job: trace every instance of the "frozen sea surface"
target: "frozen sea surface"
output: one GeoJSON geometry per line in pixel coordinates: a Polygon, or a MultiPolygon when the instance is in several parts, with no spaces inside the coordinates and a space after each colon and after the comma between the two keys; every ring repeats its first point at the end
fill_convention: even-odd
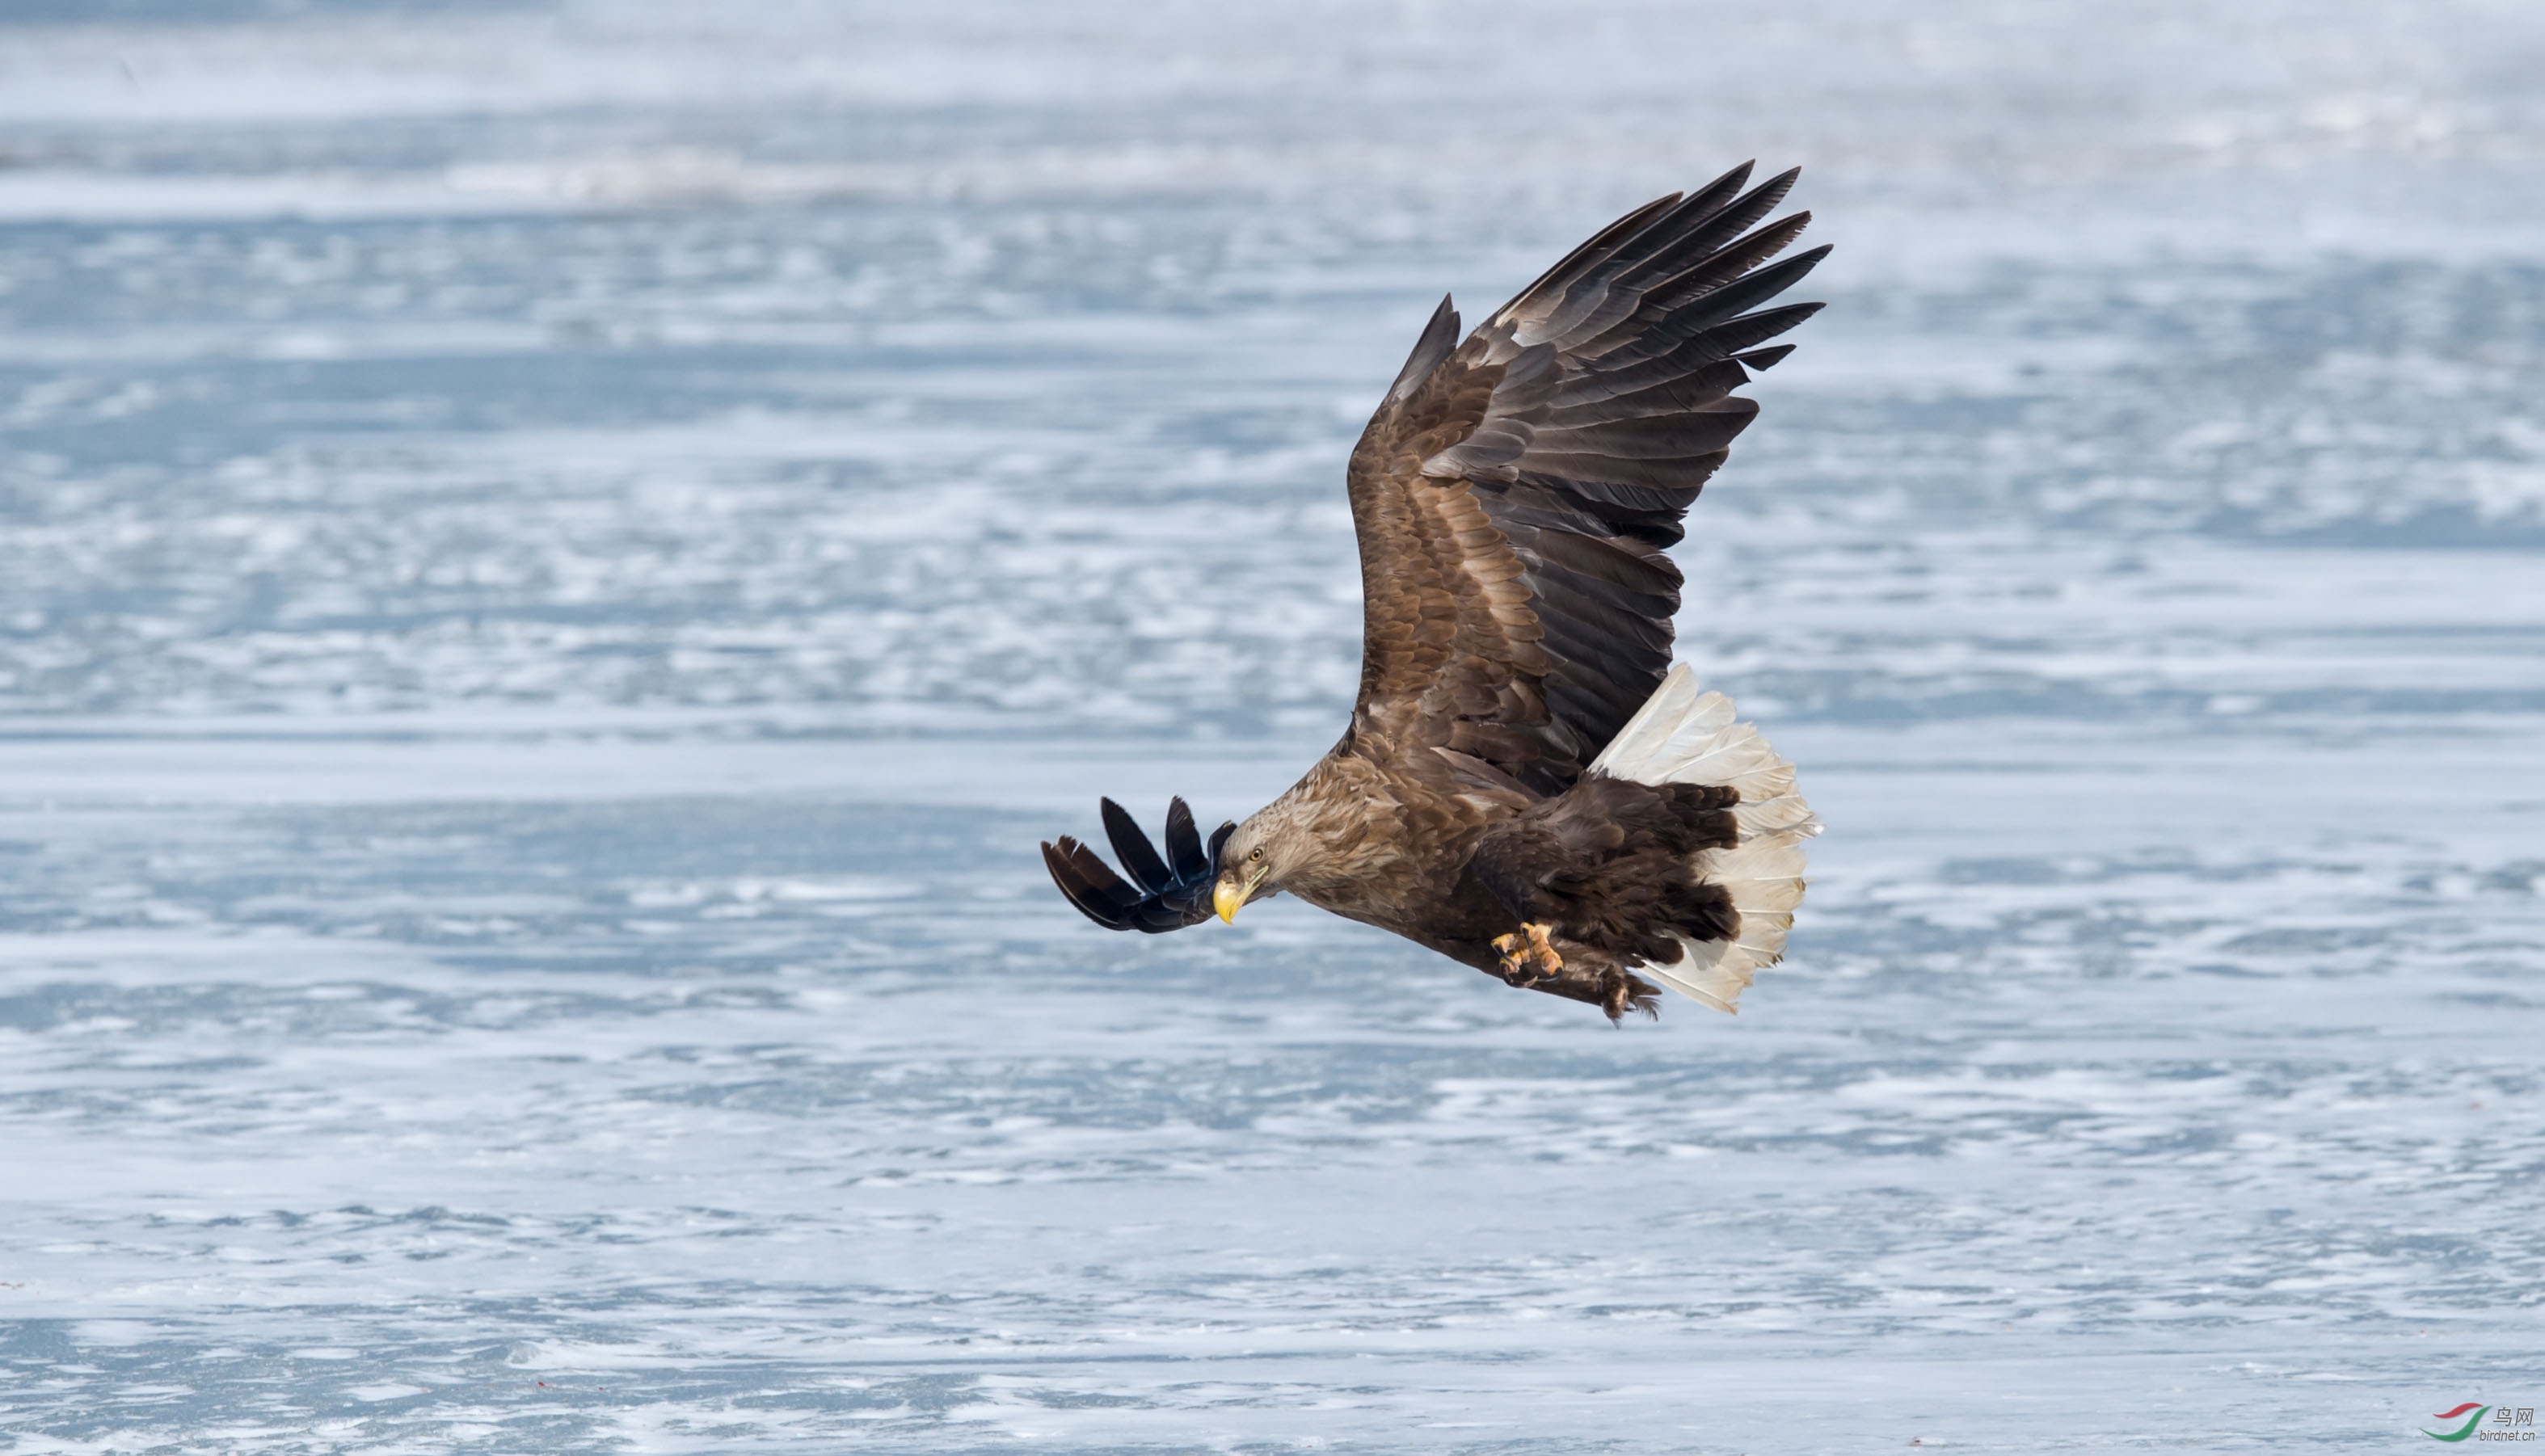
{"type": "Polygon", "coordinates": [[[1887,1447],[2391,1450],[2462,1401],[2545,1407],[2545,13],[2530,5],[1896,6],[929,7],[161,3],[11,5],[0,29],[0,1444],[22,1453],[843,1451],[1854,1452],[1887,1447]],[[1748,156],[1806,165],[1828,301],[1692,523],[1683,652],[1793,755],[1829,824],[1791,954],[1730,1020],[1686,1008],[1622,1029],[1287,903],[1169,938],[1106,936],[1049,891],[1033,842],[1093,826],[1096,794],[1242,815],[1329,742],[1355,683],[1357,609],[1341,458],[1441,288],[1477,315],[1610,214],[1748,156]]]}

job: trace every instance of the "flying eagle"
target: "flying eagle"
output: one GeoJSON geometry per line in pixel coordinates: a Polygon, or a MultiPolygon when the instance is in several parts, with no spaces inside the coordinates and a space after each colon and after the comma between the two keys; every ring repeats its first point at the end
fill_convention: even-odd
{"type": "Polygon", "coordinates": [[[1759,226],[1792,187],[1794,170],[1750,189],[1747,164],[1695,193],[1660,198],[1601,230],[1460,341],[1460,317],[1444,297],[1354,448],[1347,472],[1363,587],[1364,632],[1358,696],[1341,741],[1292,787],[1261,811],[1202,840],[1183,798],[1170,805],[1163,856],[1120,805],[1103,800],[1103,823],[1129,882],[1073,837],[1041,846],[1052,879],[1081,913],[1108,930],[1175,930],[1279,892],[1403,936],[1519,987],[1592,1003],[1615,1020],[1630,1009],[1657,1015],[1661,984],[1728,1013],[1758,967],[1777,961],[1802,889],[1803,842],[1820,830],[1787,763],[1671,655],[1683,576],[1665,550],[1683,536],[1682,519],[1758,406],[1733,392],[1792,350],[1769,342],[1818,310],[1818,302],[1764,306],[1812,270],[1826,247],[1769,264],[1808,224],[1807,211],[1759,226]]]}

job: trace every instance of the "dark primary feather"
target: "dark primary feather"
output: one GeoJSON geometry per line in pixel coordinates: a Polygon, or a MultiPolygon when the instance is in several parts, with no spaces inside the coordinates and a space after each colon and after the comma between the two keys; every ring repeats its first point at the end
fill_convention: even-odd
{"type": "MultiPolygon", "coordinates": [[[[1101,815],[1109,841],[1124,867],[1144,890],[1153,895],[1171,890],[1177,883],[1177,875],[1166,863],[1127,811],[1108,797],[1101,800],[1101,815]]],[[[1171,807],[1171,822],[1176,816],[1171,807]]]]}
{"type": "Polygon", "coordinates": [[[1458,317],[1444,299],[1355,449],[1350,481],[1363,567],[1365,653],[1354,738],[1469,752],[1541,794],[1565,789],[1663,680],[1683,577],[1664,551],[1683,536],[1682,519],[1757,407],[1732,391],[1787,352],[1761,346],[1817,310],[1817,303],[1761,308],[1809,272],[1826,248],[1771,263],[1810,220],[1804,212],[1761,225],[1794,183],[1790,170],[1752,189],[1747,164],[1692,194],[1659,199],[1601,230],[1452,348],[1458,317]]]}
{"type": "Polygon", "coordinates": [[[1219,849],[1236,827],[1232,821],[1217,828],[1205,848],[1188,804],[1180,796],[1172,799],[1165,827],[1169,857],[1162,857],[1129,813],[1108,797],[1101,801],[1101,814],[1110,844],[1137,885],[1127,882],[1083,843],[1067,835],[1041,846],[1046,866],[1063,895],[1090,920],[1109,930],[1161,932],[1195,924],[1211,915],[1211,890],[1219,849]]]}

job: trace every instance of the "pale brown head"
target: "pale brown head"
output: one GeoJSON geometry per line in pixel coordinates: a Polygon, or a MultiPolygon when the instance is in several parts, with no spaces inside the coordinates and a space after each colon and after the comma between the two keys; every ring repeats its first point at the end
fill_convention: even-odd
{"type": "Polygon", "coordinates": [[[1239,909],[1254,900],[1281,893],[1286,877],[1309,863],[1318,847],[1284,797],[1242,822],[1221,849],[1218,874],[1213,889],[1213,906],[1221,921],[1233,924],[1239,909]]]}

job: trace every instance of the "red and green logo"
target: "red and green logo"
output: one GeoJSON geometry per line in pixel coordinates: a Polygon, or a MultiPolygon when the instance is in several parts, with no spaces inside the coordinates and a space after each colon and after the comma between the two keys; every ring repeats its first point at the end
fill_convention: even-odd
{"type": "Polygon", "coordinates": [[[2435,1431],[2424,1429],[2421,1432],[2440,1441],[2459,1442],[2468,1439],[2491,1407],[2468,1402],[2443,1413],[2436,1413],[2432,1418],[2445,1422],[2464,1417],[2463,1423],[2450,1430],[2435,1431]]]}

